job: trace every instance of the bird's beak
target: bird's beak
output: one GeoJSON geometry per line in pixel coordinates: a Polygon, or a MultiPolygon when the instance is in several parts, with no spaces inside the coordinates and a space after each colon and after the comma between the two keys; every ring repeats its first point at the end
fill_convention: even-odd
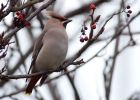
{"type": "Polygon", "coordinates": [[[66,19],[68,20],[63,21],[63,25],[66,29],[67,24],[73,20],[66,19]]]}

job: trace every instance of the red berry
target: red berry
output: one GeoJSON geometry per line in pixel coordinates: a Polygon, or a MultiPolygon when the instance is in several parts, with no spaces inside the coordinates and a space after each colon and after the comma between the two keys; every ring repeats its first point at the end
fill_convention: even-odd
{"type": "Polygon", "coordinates": [[[30,27],[32,25],[27,21],[25,21],[24,24],[25,27],[30,27]]]}
{"type": "Polygon", "coordinates": [[[91,25],[91,27],[92,29],[96,29],[96,24],[95,23],[91,25]]]}
{"type": "Polygon", "coordinates": [[[128,10],[128,13],[131,14],[132,12],[132,10],[128,10]]]}
{"type": "Polygon", "coordinates": [[[24,17],[21,13],[18,18],[21,20],[24,20],[24,17]]]}
{"type": "Polygon", "coordinates": [[[129,6],[128,4],[127,9],[130,9],[130,5],[129,6]]]}
{"type": "Polygon", "coordinates": [[[25,14],[23,13],[22,14],[22,15],[25,19],[25,14]]]}
{"type": "Polygon", "coordinates": [[[16,15],[19,16],[20,14],[19,10],[18,12],[17,10],[16,15]]]}
{"type": "Polygon", "coordinates": [[[84,38],[82,36],[80,39],[80,42],[84,42],[84,38]]]}
{"type": "Polygon", "coordinates": [[[87,35],[84,39],[86,42],[88,39],[87,35]]]}
{"type": "Polygon", "coordinates": [[[89,6],[89,8],[93,10],[97,8],[96,7],[94,3],[91,3],[89,6]]]}

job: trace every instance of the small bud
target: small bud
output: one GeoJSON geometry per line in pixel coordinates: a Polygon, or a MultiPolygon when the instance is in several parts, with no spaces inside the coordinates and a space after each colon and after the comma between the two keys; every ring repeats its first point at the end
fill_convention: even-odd
{"type": "Polygon", "coordinates": [[[98,22],[100,18],[101,15],[98,15],[95,20],[95,22],[98,22]]]}
{"type": "Polygon", "coordinates": [[[130,9],[130,5],[129,6],[128,4],[127,9],[130,9]]]}
{"type": "Polygon", "coordinates": [[[1,7],[1,9],[4,9],[4,6],[2,2],[1,7]]]}
{"type": "Polygon", "coordinates": [[[91,25],[91,27],[92,29],[96,29],[96,24],[95,23],[91,25]]]}
{"type": "Polygon", "coordinates": [[[89,7],[90,9],[95,10],[96,8],[95,4],[93,3],[91,3],[89,7]]]}
{"type": "Polygon", "coordinates": [[[134,43],[132,43],[134,47],[136,45],[136,41],[131,41],[134,43]]]}

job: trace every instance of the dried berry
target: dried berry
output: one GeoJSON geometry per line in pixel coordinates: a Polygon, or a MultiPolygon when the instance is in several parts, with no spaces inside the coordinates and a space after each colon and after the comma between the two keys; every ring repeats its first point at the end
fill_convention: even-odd
{"type": "Polygon", "coordinates": [[[130,17],[130,14],[127,14],[127,17],[130,17]]]}
{"type": "Polygon", "coordinates": [[[95,23],[91,25],[92,30],[93,29],[96,29],[96,23],[95,23]]]}
{"type": "Polygon", "coordinates": [[[95,4],[93,3],[92,2],[89,6],[90,9],[95,10],[96,8],[95,4]]]}
{"type": "Polygon", "coordinates": [[[80,37],[80,42],[84,42],[84,38],[82,37],[80,37]]]}
{"type": "Polygon", "coordinates": [[[128,13],[131,14],[132,12],[132,10],[128,10],[128,13]]]}
{"type": "Polygon", "coordinates": [[[84,39],[86,42],[88,39],[88,37],[86,35],[84,39]]]}
{"type": "Polygon", "coordinates": [[[127,9],[130,9],[130,5],[129,6],[128,4],[127,9]]]}
{"type": "Polygon", "coordinates": [[[84,29],[87,30],[88,29],[85,25],[84,29]]]}

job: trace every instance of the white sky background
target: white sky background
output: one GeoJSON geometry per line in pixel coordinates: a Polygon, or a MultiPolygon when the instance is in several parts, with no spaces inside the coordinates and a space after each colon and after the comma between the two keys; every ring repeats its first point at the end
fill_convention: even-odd
{"type": "MultiPolygon", "coordinates": [[[[138,90],[140,90],[140,69],[139,65],[140,65],[139,61],[140,55],[140,47],[138,46],[136,47],[127,49],[118,57],[115,69],[115,75],[114,73],[112,92],[111,96],[111,100],[125,100],[134,92],[138,90]]],[[[115,46],[113,41],[109,46],[104,53],[106,53],[107,54],[103,57],[97,58],[94,59],[90,62],[76,71],[75,83],[82,100],[99,100],[99,96],[101,96],[102,100],[106,100],[104,98],[104,93],[103,80],[102,71],[104,67],[104,59],[111,55],[113,50],[111,49],[115,46]]],[[[73,18],[73,22],[71,22],[68,26],[67,30],[69,35],[70,41],[72,36],[75,35],[75,37],[73,41],[70,44],[68,55],[69,56],[79,50],[82,46],[83,44],[79,42],[80,30],[81,24],[82,26],[82,21],[80,20],[84,20],[85,16],[77,16],[73,18]]],[[[73,97],[73,92],[70,85],[67,81],[66,77],[63,76],[57,80],[57,84],[59,92],[61,92],[62,96],[62,100],[74,100],[73,97]]],[[[95,17],[96,16],[100,14],[101,16],[101,20],[103,20],[108,15],[117,10],[120,4],[120,0],[112,0],[112,2],[108,3],[105,4],[96,9],[95,13],[95,17]]],[[[83,3],[87,3],[90,1],[88,0],[81,0],[81,4],[79,4],[79,0],[57,0],[57,6],[58,5],[65,1],[65,4],[61,6],[61,8],[57,7],[55,8],[59,13],[64,14],[70,11],[80,7],[83,3]]],[[[27,51],[31,45],[30,43],[25,41],[29,41],[29,40],[26,36],[26,32],[23,28],[18,32],[18,36],[21,37],[20,44],[22,44],[22,49],[23,53],[27,51]]],[[[99,44],[93,46],[84,53],[81,58],[84,58],[85,61],[92,55],[96,53],[105,43],[100,43],[100,45],[97,45],[99,44]]],[[[133,11],[132,15],[137,13],[140,9],[139,4],[140,6],[140,0],[127,0],[127,4],[132,4],[132,11],[133,11]]],[[[38,89],[43,95],[47,100],[52,100],[48,90],[46,90],[46,86],[44,84],[43,86],[38,88],[38,89]]],[[[140,30],[139,26],[140,20],[140,18],[137,18],[131,25],[133,31],[139,32],[140,30]]],[[[7,85],[5,85],[4,90],[0,89],[1,94],[5,92],[10,94],[13,90],[11,83],[7,85]]],[[[13,85],[14,84],[18,84],[21,88],[25,86],[25,80],[21,79],[19,80],[12,80],[13,85]]],[[[19,99],[21,98],[25,98],[25,100],[34,100],[32,97],[24,95],[24,93],[19,93],[21,94],[13,97],[15,97],[19,99]]],[[[107,26],[106,30],[107,29],[111,28],[115,22],[115,21],[116,20],[112,19],[107,26]]],[[[12,63],[11,61],[11,66],[16,64],[16,59],[19,58],[19,54],[14,54],[15,56],[15,60],[14,58],[12,63]]],[[[34,30],[36,37],[42,31],[38,29],[37,29],[34,30]]],[[[126,44],[127,39],[128,38],[122,38],[122,45],[126,44]]],[[[33,25],[37,27],[38,26],[38,22],[33,21],[33,25]]],[[[30,57],[29,57],[26,64],[29,66],[30,64],[30,57]]],[[[5,30],[2,27],[0,21],[0,26],[2,30],[0,30],[1,33],[5,30]]],[[[104,33],[103,36],[109,35],[112,31],[107,32],[109,33],[104,33]]],[[[7,22],[7,23],[11,23],[9,18],[11,17],[9,15],[7,22]]],[[[135,37],[136,41],[140,39],[140,37],[135,37]]],[[[8,98],[6,98],[2,100],[11,100],[8,98]]],[[[2,0],[3,2],[6,0],[2,0]]],[[[97,26],[97,28],[99,27],[101,26],[97,26]]],[[[34,96],[34,91],[33,94],[34,96]]]]}

